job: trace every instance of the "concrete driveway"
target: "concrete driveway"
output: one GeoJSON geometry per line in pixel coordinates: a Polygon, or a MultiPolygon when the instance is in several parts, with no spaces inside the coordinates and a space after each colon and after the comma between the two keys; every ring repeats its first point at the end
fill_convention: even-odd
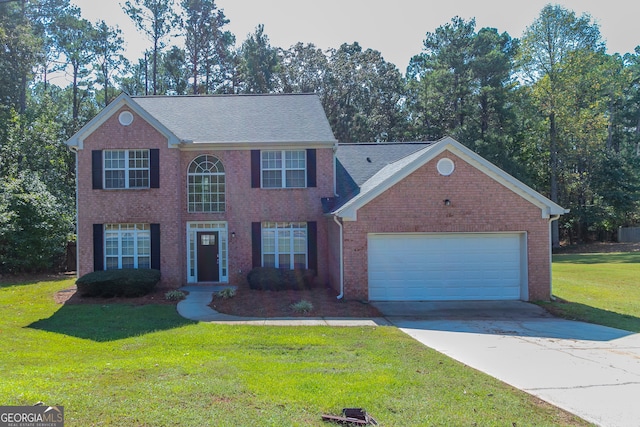
{"type": "Polygon", "coordinates": [[[538,306],[522,302],[475,302],[471,303],[375,303],[389,321],[406,333],[422,343],[465,364],[488,374],[598,425],[640,427],[640,335],[616,329],[552,317],[538,306]]]}

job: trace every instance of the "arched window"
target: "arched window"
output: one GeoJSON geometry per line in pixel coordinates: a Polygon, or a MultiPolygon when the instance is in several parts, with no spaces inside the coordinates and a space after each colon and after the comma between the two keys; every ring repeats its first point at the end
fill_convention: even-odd
{"type": "Polygon", "coordinates": [[[192,161],[188,169],[188,212],[225,212],[225,175],[223,166],[221,162],[217,157],[208,155],[201,155],[192,161]]]}

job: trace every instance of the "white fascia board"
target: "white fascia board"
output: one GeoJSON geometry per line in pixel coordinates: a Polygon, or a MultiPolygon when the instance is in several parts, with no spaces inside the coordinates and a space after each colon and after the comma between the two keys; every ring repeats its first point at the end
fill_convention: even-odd
{"type": "Polygon", "coordinates": [[[362,207],[391,187],[446,150],[451,152],[501,184],[541,209],[542,218],[548,218],[552,215],[561,215],[569,212],[494,165],[457,141],[450,137],[446,137],[432,145],[425,148],[410,162],[370,189],[364,189],[384,168],[366,182],[358,195],[334,212],[334,214],[346,220],[357,221],[357,210],[362,207]]]}
{"type": "Polygon", "coordinates": [[[330,141],[304,142],[262,141],[257,142],[253,141],[225,142],[186,141],[185,141],[180,144],[180,150],[185,151],[199,151],[208,149],[223,150],[249,150],[253,149],[274,150],[309,149],[314,149],[333,148],[336,142],[330,141]]]}
{"type": "Polygon", "coordinates": [[[116,112],[124,106],[127,106],[146,121],[159,132],[168,138],[168,147],[176,147],[181,141],[173,133],[128,96],[123,92],[113,101],[86,124],[65,143],[70,147],[75,147],[79,150],[84,149],[84,140],[90,135],[116,112]]]}
{"type": "Polygon", "coordinates": [[[541,214],[544,219],[554,215],[562,215],[568,213],[568,211],[517,179],[491,163],[468,148],[453,139],[449,138],[449,146],[445,148],[472,165],[496,181],[509,189],[518,195],[541,209],[541,214]]]}

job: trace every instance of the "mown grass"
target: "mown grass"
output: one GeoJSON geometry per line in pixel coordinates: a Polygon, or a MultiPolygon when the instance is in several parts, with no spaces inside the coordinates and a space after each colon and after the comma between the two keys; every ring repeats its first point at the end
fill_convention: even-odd
{"type": "Polygon", "coordinates": [[[567,318],[605,325],[634,332],[640,332],[640,252],[610,253],[562,254],[553,256],[553,294],[560,300],[542,304],[552,313],[567,318]]]}
{"type": "Polygon", "coordinates": [[[321,419],[322,413],[339,414],[343,407],[363,407],[384,426],[513,426],[588,425],[583,421],[421,345],[393,327],[332,328],[328,327],[279,327],[216,325],[186,321],[177,315],[174,306],[138,306],[103,304],[61,306],[52,301],[54,292],[71,286],[71,280],[0,286],[0,402],[4,405],[29,405],[39,401],[65,407],[65,426],[327,426],[321,419]]]}

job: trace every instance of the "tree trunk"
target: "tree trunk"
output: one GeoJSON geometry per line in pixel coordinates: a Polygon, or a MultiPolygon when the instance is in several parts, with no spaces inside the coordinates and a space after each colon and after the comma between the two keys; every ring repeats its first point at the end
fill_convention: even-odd
{"type": "MultiPolygon", "coordinates": [[[[557,129],[555,117],[555,113],[551,112],[549,116],[550,148],[550,198],[554,203],[558,203],[558,162],[557,129]]],[[[559,225],[558,221],[552,221],[552,247],[557,249],[560,245],[559,240],[559,225]]]]}

